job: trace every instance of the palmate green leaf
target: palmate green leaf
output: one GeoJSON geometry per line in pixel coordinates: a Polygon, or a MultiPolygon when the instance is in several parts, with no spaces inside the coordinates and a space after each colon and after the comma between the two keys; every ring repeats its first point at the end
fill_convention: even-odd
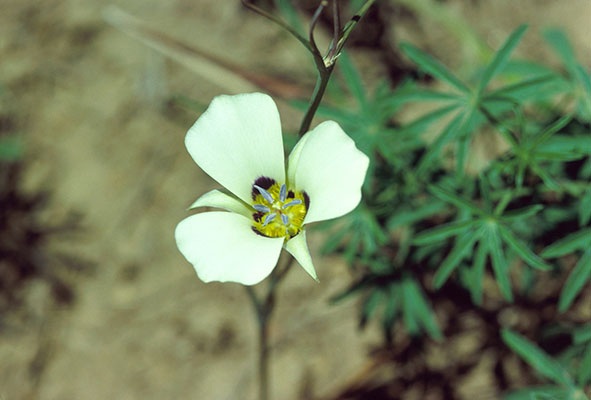
{"type": "Polygon", "coordinates": [[[414,314],[415,321],[419,323],[432,338],[438,341],[442,339],[443,337],[433,312],[427,302],[427,301],[420,288],[414,280],[410,279],[406,279],[403,283],[404,299],[405,303],[409,303],[410,307],[410,311],[414,314]]]}
{"type": "Polygon", "coordinates": [[[486,214],[483,210],[467,200],[447,190],[432,184],[428,186],[428,190],[434,195],[440,199],[446,202],[450,203],[454,205],[458,208],[477,215],[482,216],[486,214]]]}
{"type": "Polygon", "coordinates": [[[504,342],[517,354],[535,369],[541,375],[557,383],[570,387],[573,385],[572,379],[564,368],[556,361],[549,356],[542,350],[523,336],[506,328],[501,331],[501,335],[504,342]]]}
{"type": "Polygon", "coordinates": [[[448,70],[438,61],[428,54],[425,53],[409,43],[402,43],[401,46],[402,51],[423,70],[433,76],[448,83],[463,92],[470,93],[470,89],[448,70]]]}
{"type": "Polygon", "coordinates": [[[414,237],[413,244],[418,245],[424,245],[440,241],[451,236],[454,236],[471,228],[478,222],[470,219],[469,221],[457,221],[445,224],[422,232],[414,237]]]}
{"type": "Polygon", "coordinates": [[[493,271],[502,294],[508,301],[512,302],[513,298],[509,276],[508,266],[502,249],[502,245],[497,231],[496,226],[489,226],[486,233],[487,243],[491,255],[493,271]]]}
{"type": "Polygon", "coordinates": [[[590,247],[591,245],[591,228],[584,228],[555,242],[543,250],[540,257],[549,258],[559,257],[570,253],[578,249],[590,247]]]}
{"type": "Polygon", "coordinates": [[[499,224],[497,227],[501,237],[519,256],[523,260],[532,267],[542,270],[550,270],[551,266],[546,263],[538,256],[530,250],[528,246],[519,239],[513,235],[510,230],[499,224]]]}
{"type": "Polygon", "coordinates": [[[481,79],[477,90],[477,94],[480,95],[484,90],[494,75],[500,71],[506,64],[511,53],[521,39],[527,29],[527,25],[521,25],[510,35],[501,48],[494,56],[492,60],[486,68],[481,79]]]}
{"type": "Polygon", "coordinates": [[[443,285],[451,274],[458,266],[460,262],[471,250],[475,242],[479,239],[482,234],[481,229],[475,232],[471,230],[463,234],[456,239],[456,242],[452,250],[442,263],[435,274],[433,280],[434,287],[438,289],[443,286],[443,285]]]}
{"type": "Polygon", "coordinates": [[[587,249],[575,266],[569,275],[561,292],[558,307],[560,312],[566,311],[570,306],[577,295],[583,287],[591,278],[591,247],[587,247],[587,249]]]}

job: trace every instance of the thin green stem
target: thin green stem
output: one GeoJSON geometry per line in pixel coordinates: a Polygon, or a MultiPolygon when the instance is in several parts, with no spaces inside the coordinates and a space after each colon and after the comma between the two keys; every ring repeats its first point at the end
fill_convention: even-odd
{"type": "Polygon", "coordinates": [[[362,18],[371,6],[376,0],[367,0],[363,5],[357,12],[345,25],[342,30],[341,37],[336,46],[335,57],[338,57],[338,55],[342,49],[352,31],[361,18],[362,18]]]}
{"type": "Polygon", "coordinates": [[[325,91],[333,69],[332,65],[331,67],[320,70],[315,89],[314,90],[310,104],[302,121],[299,131],[299,136],[303,136],[309,129],[314,116],[320,103],[325,91]]]}
{"type": "Polygon", "coordinates": [[[259,351],[258,366],[259,396],[259,400],[269,400],[270,396],[269,373],[269,360],[270,356],[269,335],[269,323],[275,307],[275,295],[277,287],[291,269],[294,259],[291,255],[282,268],[275,268],[270,277],[268,289],[262,297],[259,297],[252,286],[245,286],[246,291],[251,302],[257,318],[259,351]]]}

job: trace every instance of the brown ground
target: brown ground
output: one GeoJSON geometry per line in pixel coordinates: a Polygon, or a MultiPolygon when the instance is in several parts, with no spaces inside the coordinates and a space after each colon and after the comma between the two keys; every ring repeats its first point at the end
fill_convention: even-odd
{"type": "MultiPolygon", "coordinates": [[[[64,278],[73,285],[75,299],[68,305],[57,306],[43,280],[29,281],[23,290],[24,305],[0,320],[0,400],[31,399],[89,400],[94,399],[253,399],[255,394],[255,322],[243,288],[234,284],[202,284],[177,250],[172,235],[175,225],[188,214],[185,209],[198,195],[217,186],[192,162],[183,145],[184,134],[196,115],[162,103],[172,94],[184,94],[206,105],[214,95],[249,88],[245,82],[215,84],[205,63],[173,63],[103,21],[104,1],[50,0],[38,1],[0,0],[0,84],[5,90],[2,113],[10,115],[26,142],[26,171],[21,187],[30,193],[49,189],[53,198],[41,217],[51,225],[63,220],[73,210],[83,215],[78,233],[50,241],[49,252],[68,254],[86,267],[81,273],[68,272],[64,278]]],[[[277,399],[331,398],[366,368],[369,349],[381,341],[376,326],[359,334],[355,304],[328,305],[326,300],[351,282],[348,270],[340,258],[314,255],[321,284],[317,284],[298,268],[285,281],[272,329],[273,345],[273,389],[277,399]]],[[[298,43],[261,18],[244,10],[237,1],[188,1],[120,0],[112,2],[163,32],[251,71],[269,73],[294,83],[307,94],[313,82],[313,71],[298,43]]],[[[547,57],[537,33],[543,27],[556,24],[569,32],[585,65],[591,65],[591,4],[586,1],[520,1],[518,9],[510,0],[490,2],[448,1],[448,5],[492,46],[498,46],[510,31],[525,21],[533,26],[520,48],[521,54],[539,58],[547,57]]],[[[421,15],[416,19],[406,19],[384,33],[392,40],[401,37],[422,44],[456,67],[459,60],[450,55],[458,44],[436,23],[421,15]]],[[[387,68],[370,62],[375,51],[364,49],[353,55],[366,70],[369,82],[387,68]]],[[[499,396],[482,375],[480,385],[468,382],[461,393],[467,400],[486,392],[489,399],[499,396]]],[[[295,129],[299,115],[280,103],[285,128],[295,129]]],[[[309,235],[312,251],[317,253],[319,233],[309,235]]]]}

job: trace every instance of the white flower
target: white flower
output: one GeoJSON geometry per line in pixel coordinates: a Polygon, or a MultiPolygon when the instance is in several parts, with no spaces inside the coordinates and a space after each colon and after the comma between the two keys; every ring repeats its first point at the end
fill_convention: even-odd
{"type": "Polygon", "coordinates": [[[306,241],[305,224],[342,216],[356,207],[361,199],[361,189],[369,162],[368,157],[359,151],[337,123],[330,121],[322,123],[304,135],[290,154],[286,173],[279,113],[273,100],[265,94],[253,93],[230,96],[219,96],[213,99],[209,107],[188,131],[185,141],[188,151],[197,164],[210,176],[231,192],[234,196],[216,190],[206,193],[193,203],[191,207],[214,207],[229,211],[211,211],[190,216],[179,223],[175,232],[177,246],[186,259],[193,265],[198,275],[204,282],[217,281],[230,281],[252,286],[268,276],[276,265],[282,248],[286,249],[313,278],[317,279],[306,241]]]}

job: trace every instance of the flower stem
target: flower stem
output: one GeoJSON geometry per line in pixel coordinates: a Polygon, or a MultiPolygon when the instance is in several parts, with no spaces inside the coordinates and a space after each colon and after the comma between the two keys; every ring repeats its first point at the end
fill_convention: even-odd
{"type": "Polygon", "coordinates": [[[253,287],[249,286],[244,286],[250,299],[256,314],[258,323],[258,337],[259,347],[258,370],[259,392],[259,400],[269,400],[270,387],[269,382],[269,358],[270,354],[269,337],[269,327],[270,319],[275,307],[275,292],[279,283],[285,278],[293,263],[294,258],[290,256],[283,268],[276,268],[270,277],[268,289],[262,298],[257,295],[253,287]]]}
{"type": "Polygon", "coordinates": [[[298,135],[303,136],[309,129],[314,116],[320,103],[323,96],[331,75],[333,68],[334,67],[330,67],[323,70],[319,70],[319,74],[315,88],[312,97],[312,99],[304,117],[301,124],[298,135]]]}

